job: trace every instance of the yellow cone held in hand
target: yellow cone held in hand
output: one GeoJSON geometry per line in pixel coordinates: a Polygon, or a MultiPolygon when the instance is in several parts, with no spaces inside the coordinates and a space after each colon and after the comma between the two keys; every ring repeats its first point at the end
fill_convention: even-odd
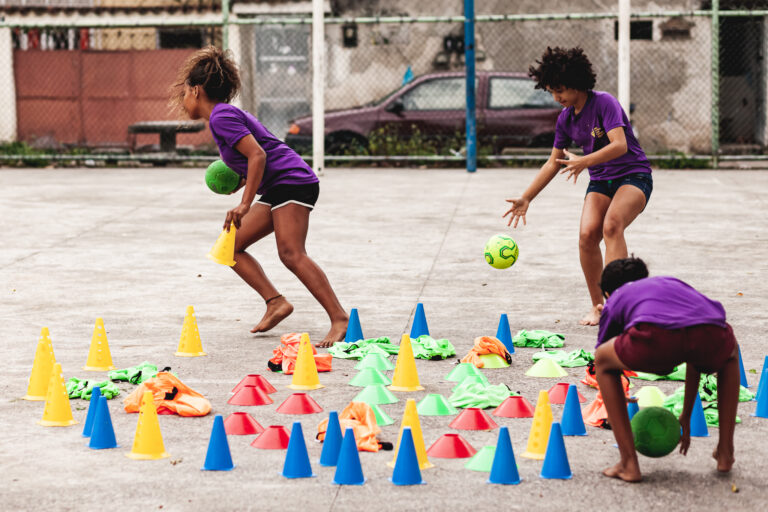
{"type": "Polygon", "coordinates": [[[152,391],[146,391],[143,396],[139,412],[139,416],[132,449],[126,456],[133,459],[142,460],[152,460],[169,457],[169,454],[165,450],[152,391]]]}
{"type": "Polygon", "coordinates": [[[47,392],[45,406],[42,420],[38,422],[41,426],[69,426],[78,423],[73,417],[68,395],[62,374],[62,366],[58,363],[54,363],[50,376],[47,392]]]}
{"type": "Polygon", "coordinates": [[[291,384],[287,387],[297,390],[312,390],[324,387],[319,381],[319,378],[313,351],[308,333],[302,334],[291,384]]]}
{"type": "Polygon", "coordinates": [[[235,266],[234,253],[236,230],[234,223],[231,223],[229,231],[225,230],[222,231],[213,247],[207,255],[208,258],[217,263],[224,265],[231,266],[235,266]]]}
{"type": "Polygon", "coordinates": [[[524,457],[539,460],[544,460],[549,437],[550,431],[553,420],[552,412],[547,391],[540,391],[534,414],[526,451],[521,455],[524,457]]]}
{"type": "Polygon", "coordinates": [[[412,349],[410,336],[407,334],[403,334],[401,339],[400,346],[391,385],[387,387],[393,391],[417,391],[425,389],[420,384],[418,374],[412,349]]]}
{"type": "Polygon", "coordinates": [[[410,427],[412,434],[415,448],[420,469],[427,469],[435,466],[428,460],[425,445],[418,415],[416,403],[414,399],[407,399],[406,404],[398,436],[398,439],[392,462],[387,463],[389,467],[394,467],[396,462],[399,449],[403,433],[405,427],[410,427]]]}
{"type": "Polygon", "coordinates": [[[113,363],[106,335],[103,319],[97,318],[95,324],[92,337],[88,358],[83,370],[90,371],[108,371],[116,369],[113,363]]]}
{"type": "Polygon", "coordinates": [[[27,394],[21,399],[33,401],[42,401],[46,400],[48,385],[49,385],[51,372],[55,363],[55,359],[48,328],[43,326],[38,342],[32,369],[29,380],[27,394]]]}
{"type": "Polygon", "coordinates": [[[198,328],[194,314],[194,309],[192,305],[187,306],[179,344],[175,355],[183,357],[194,357],[208,355],[203,351],[198,328]]]}

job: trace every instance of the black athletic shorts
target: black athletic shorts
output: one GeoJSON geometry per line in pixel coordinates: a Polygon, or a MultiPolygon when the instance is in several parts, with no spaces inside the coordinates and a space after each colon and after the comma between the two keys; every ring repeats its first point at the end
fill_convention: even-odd
{"type": "Polygon", "coordinates": [[[295,185],[293,184],[279,184],[268,190],[255,202],[268,205],[274,210],[290,203],[298,204],[312,210],[319,196],[319,183],[295,185]]]}

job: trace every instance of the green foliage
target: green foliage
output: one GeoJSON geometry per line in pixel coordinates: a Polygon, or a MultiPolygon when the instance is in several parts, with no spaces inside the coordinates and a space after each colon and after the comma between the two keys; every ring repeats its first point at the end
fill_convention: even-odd
{"type": "Polygon", "coordinates": [[[660,158],[652,160],[652,166],[662,169],[706,169],[711,168],[711,160],[707,158],[694,158],[679,152],[668,155],[665,155],[660,158]]]}

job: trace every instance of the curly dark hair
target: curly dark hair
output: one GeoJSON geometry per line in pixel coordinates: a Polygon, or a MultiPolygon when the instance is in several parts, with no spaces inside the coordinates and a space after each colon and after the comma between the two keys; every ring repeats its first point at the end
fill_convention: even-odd
{"type": "Polygon", "coordinates": [[[596,75],[593,70],[592,65],[581,47],[577,47],[568,49],[559,47],[548,47],[541,59],[536,61],[538,67],[531,66],[528,73],[530,77],[537,81],[535,88],[547,90],[547,87],[554,89],[561,86],[582,91],[590,91],[595,87],[596,75]]]}
{"type": "Polygon", "coordinates": [[[224,51],[214,46],[208,46],[199,50],[189,57],[179,71],[176,82],[171,89],[171,104],[177,107],[181,105],[184,95],[184,85],[196,86],[200,85],[211,100],[228,103],[240,92],[241,82],[239,71],[229,51],[224,51]]]}
{"type": "Polygon", "coordinates": [[[604,269],[601,276],[600,286],[604,294],[612,293],[622,285],[629,282],[647,278],[649,274],[646,264],[640,258],[632,257],[611,261],[604,269]]]}

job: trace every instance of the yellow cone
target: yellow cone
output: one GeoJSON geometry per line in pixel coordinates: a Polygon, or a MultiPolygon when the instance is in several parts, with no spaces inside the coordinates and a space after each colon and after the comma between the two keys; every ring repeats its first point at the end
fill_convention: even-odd
{"type": "Polygon", "coordinates": [[[544,460],[547,446],[553,417],[547,391],[541,390],[539,395],[535,410],[526,451],[521,455],[524,457],[539,460],[544,460]]]}
{"type": "Polygon", "coordinates": [[[394,373],[392,380],[392,385],[387,387],[393,391],[417,391],[425,389],[420,384],[412,349],[410,336],[404,333],[402,336],[394,373]]]}
{"type": "Polygon", "coordinates": [[[404,427],[410,427],[412,432],[414,444],[420,469],[427,469],[435,466],[427,458],[426,450],[417,410],[415,399],[407,399],[399,433],[393,460],[387,464],[390,467],[394,467],[396,462],[404,427]]]}
{"type": "Polygon", "coordinates": [[[198,328],[194,314],[194,309],[192,305],[187,306],[179,344],[175,356],[189,357],[204,356],[208,354],[203,351],[198,328]]]}
{"type": "Polygon", "coordinates": [[[139,460],[153,460],[168,457],[170,456],[165,450],[152,391],[145,391],[140,408],[138,421],[133,444],[132,451],[126,454],[127,457],[139,460]]]}
{"type": "Polygon", "coordinates": [[[30,375],[27,393],[22,399],[33,401],[42,401],[46,400],[48,385],[49,385],[51,372],[55,361],[53,350],[48,327],[42,327],[35,354],[32,370],[30,375]]]}
{"type": "Polygon", "coordinates": [[[319,381],[319,377],[309,336],[306,332],[302,334],[291,384],[287,387],[297,390],[309,390],[318,389],[324,387],[319,381]]]}
{"type": "Polygon", "coordinates": [[[50,376],[50,380],[48,386],[44,411],[42,420],[38,422],[41,426],[69,426],[78,423],[73,417],[68,395],[62,374],[62,366],[58,363],[54,363],[50,376]]]}
{"type": "Polygon", "coordinates": [[[217,263],[224,265],[231,266],[235,266],[234,253],[236,230],[234,223],[231,223],[229,231],[223,230],[213,247],[207,255],[208,258],[217,263]]]}
{"type": "Polygon", "coordinates": [[[116,369],[113,364],[104,325],[103,318],[97,318],[95,324],[92,337],[88,358],[83,370],[90,371],[108,371],[116,369]]]}

